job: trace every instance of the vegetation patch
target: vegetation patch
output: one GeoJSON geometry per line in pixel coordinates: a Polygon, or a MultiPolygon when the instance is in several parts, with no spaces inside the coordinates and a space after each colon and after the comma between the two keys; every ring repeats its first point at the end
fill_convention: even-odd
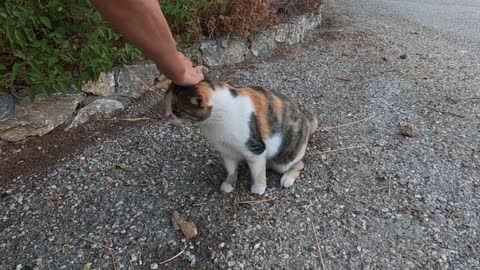
{"type": "MultiPolygon", "coordinates": [[[[100,73],[110,71],[115,64],[126,63],[143,58],[142,54],[111,29],[102,17],[93,7],[88,0],[5,0],[0,5],[0,96],[9,92],[15,94],[26,89],[32,98],[37,94],[43,92],[47,94],[57,91],[69,91],[74,84],[78,89],[83,82],[97,79],[100,73]]],[[[297,15],[318,10],[322,0],[160,0],[160,4],[174,34],[181,46],[187,46],[205,39],[228,35],[235,35],[244,39],[276,23],[297,15]]]]}

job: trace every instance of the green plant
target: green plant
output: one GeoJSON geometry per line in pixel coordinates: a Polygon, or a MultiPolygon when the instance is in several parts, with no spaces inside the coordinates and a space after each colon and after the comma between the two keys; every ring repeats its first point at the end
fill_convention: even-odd
{"type": "MultiPolygon", "coordinates": [[[[49,94],[55,91],[68,91],[72,84],[78,87],[85,81],[96,80],[101,72],[110,71],[115,64],[128,62],[143,57],[139,51],[127,43],[106,24],[102,17],[87,0],[1,0],[0,5],[0,95],[28,88],[32,97],[42,91],[49,94]]],[[[244,39],[279,20],[302,13],[318,10],[322,0],[159,0],[164,14],[180,46],[189,47],[195,42],[201,41],[205,37],[209,38],[233,34],[244,39]]],[[[187,54],[195,58],[200,58],[198,47],[192,47],[187,54]]]]}
{"type": "Polygon", "coordinates": [[[66,91],[70,89],[72,84],[78,86],[83,82],[97,79],[99,74],[103,71],[111,71],[113,63],[124,62],[140,58],[142,54],[130,45],[122,41],[120,36],[110,29],[99,13],[95,11],[88,0],[75,1],[71,0],[6,0],[0,6],[0,89],[6,89],[10,91],[27,88],[32,97],[40,91],[50,94],[55,91],[66,91]]]}

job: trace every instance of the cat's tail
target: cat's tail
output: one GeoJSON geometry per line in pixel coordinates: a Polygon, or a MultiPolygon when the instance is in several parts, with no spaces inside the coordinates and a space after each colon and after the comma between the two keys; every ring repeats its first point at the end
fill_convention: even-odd
{"type": "Polygon", "coordinates": [[[318,121],[316,117],[308,111],[307,110],[303,110],[303,112],[307,119],[309,123],[310,129],[310,135],[314,133],[317,130],[318,126],[318,121]]]}

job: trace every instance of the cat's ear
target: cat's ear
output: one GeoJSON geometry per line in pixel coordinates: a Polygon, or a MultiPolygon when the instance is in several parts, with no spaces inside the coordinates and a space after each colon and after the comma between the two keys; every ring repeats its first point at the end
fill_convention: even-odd
{"type": "Polygon", "coordinates": [[[191,104],[198,106],[202,108],[206,105],[204,100],[203,97],[199,96],[201,97],[191,97],[190,100],[191,104]]]}

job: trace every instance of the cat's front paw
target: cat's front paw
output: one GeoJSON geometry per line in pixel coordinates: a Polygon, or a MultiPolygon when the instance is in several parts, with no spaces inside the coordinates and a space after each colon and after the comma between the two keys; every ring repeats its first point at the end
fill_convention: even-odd
{"type": "Polygon", "coordinates": [[[223,192],[228,193],[232,192],[234,190],[234,186],[229,182],[228,181],[224,181],[221,186],[221,188],[220,188],[223,192]]]}
{"type": "Polygon", "coordinates": [[[296,179],[296,178],[292,176],[287,173],[283,175],[280,180],[281,185],[286,188],[291,187],[294,183],[296,179]]]}
{"type": "Polygon", "coordinates": [[[266,189],[266,185],[256,184],[255,184],[251,186],[251,192],[255,194],[262,195],[264,194],[266,189]]]}

